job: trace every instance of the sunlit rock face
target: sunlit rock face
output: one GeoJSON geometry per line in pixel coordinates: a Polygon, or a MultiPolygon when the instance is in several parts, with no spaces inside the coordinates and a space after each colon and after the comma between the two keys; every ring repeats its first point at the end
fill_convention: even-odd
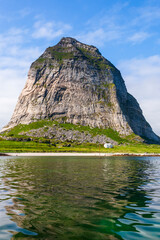
{"type": "Polygon", "coordinates": [[[155,135],[150,126],[146,121],[138,104],[135,98],[128,93],[123,79],[119,70],[112,65],[108,60],[103,57],[96,47],[84,44],[72,38],[62,38],[58,44],[52,47],[47,48],[43,54],[31,65],[25,87],[20,95],[12,117],[8,125],[5,129],[10,128],[20,123],[25,124],[41,119],[60,119],[66,122],[76,124],[87,125],[91,127],[107,128],[111,128],[117,131],[121,134],[128,135],[133,133],[149,139],[152,141],[159,142],[159,137],[155,135]]]}

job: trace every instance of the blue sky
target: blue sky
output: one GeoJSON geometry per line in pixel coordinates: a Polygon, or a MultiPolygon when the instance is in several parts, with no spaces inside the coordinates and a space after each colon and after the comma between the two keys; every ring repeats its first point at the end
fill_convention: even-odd
{"type": "Polygon", "coordinates": [[[127,1],[123,0],[100,0],[96,1],[86,0],[60,0],[23,0],[0,0],[0,81],[1,85],[0,104],[0,127],[4,126],[9,120],[13,112],[18,97],[25,83],[30,65],[48,46],[53,46],[64,36],[70,36],[76,38],[80,41],[98,47],[103,56],[110,60],[113,64],[119,68],[125,81],[128,91],[136,97],[143,111],[146,118],[156,133],[160,135],[160,43],[160,0],[131,0],[127,1]]]}

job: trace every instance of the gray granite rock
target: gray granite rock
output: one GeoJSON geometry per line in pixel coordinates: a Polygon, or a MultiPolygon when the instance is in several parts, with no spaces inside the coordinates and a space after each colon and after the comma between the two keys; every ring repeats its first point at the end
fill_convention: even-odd
{"type": "Polygon", "coordinates": [[[111,63],[102,56],[96,47],[83,44],[72,38],[63,38],[56,46],[47,48],[43,54],[32,64],[28,74],[28,78],[25,86],[19,98],[12,117],[9,123],[3,130],[10,128],[20,123],[25,124],[41,119],[52,119],[63,118],[66,122],[75,124],[88,125],[92,127],[107,128],[111,128],[117,131],[121,134],[128,135],[134,133],[140,136],[148,139],[152,142],[160,142],[160,138],[154,133],[142,114],[140,107],[135,98],[128,93],[123,79],[118,69],[114,67],[111,63]]]}
{"type": "Polygon", "coordinates": [[[107,137],[104,135],[98,135],[94,136],[88,132],[82,132],[75,130],[67,130],[57,126],[53,126],[51,127],[47,127],[47,130],[45,127],[38,129],[31,130],[26,133],[27,132],[22,132],[19,134],[25,135],[29,137],[36,137],[40,138],[41,137],[49,139],[53,139],[62,142],[66,142],[66,141],[82,143],[96,143],[103,144],[107,142],[112,143],[112,145],[117,145],[117,142],[108,137],[107,137]]]}

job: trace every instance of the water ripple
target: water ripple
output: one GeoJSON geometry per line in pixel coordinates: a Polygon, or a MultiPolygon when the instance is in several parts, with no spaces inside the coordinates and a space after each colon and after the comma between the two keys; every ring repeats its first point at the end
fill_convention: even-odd
{"type": "Polygon", "coordinates": [[[141,158],[137,157],[125,157],[95,158],[88,157],[84,158],[68,157],[43,157],[21,158],[6,158],[0,158],[0,239],[62,239],[87,240],[123,239],[130,240],[134,239],[152,240],[156,240],[160,239],[160,168],[160,158],[156,157],[152,158],[148,157],[141,158]]]}

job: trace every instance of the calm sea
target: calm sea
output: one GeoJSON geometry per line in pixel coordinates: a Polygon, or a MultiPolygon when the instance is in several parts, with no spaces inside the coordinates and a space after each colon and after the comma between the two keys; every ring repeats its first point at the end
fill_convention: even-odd
{"type": "Polygon", "coordinates": [[[57,239],[66,240],[91,240],[116,239],[137,240],[146,239],[156,240],[160,239],[160,157],[68,157],[0,157],[0,240],[17,239],[40,239],[51,240],[57,239]]]}

